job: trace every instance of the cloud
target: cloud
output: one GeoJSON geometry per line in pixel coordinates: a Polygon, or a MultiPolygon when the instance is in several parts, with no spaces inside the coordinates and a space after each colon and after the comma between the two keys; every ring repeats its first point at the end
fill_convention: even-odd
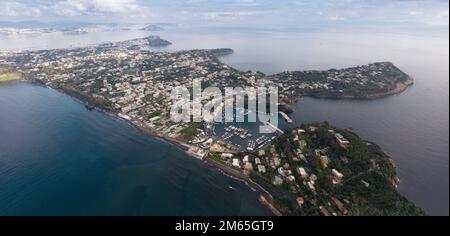
{"type": "Polygon", "coordinates": [[[17,2],[6,1],[2,1],[1,3],[0,1],[0,16],[2,16],[6,18],[25,17],[37,17],[41,16],[41,11],[39,8],[35,7],[29,7],[23,3],[17,2]]]}
{"type": "Polygon", "coordinates": [[[323,25],[332,26],[336,24],[342,25],[346,24],[350,25],[371,26],[376,25],[380,27],[397,25],[420,26],[448,26],[449,14],[448,9],[449,1],[439,0],[289,0],[278,1],[272,0],[43,0],[39,1],[25,0],[0,0],[0,20],[10,19],[23,20],[29,18],[36,18],[42,20],[79,20],[100,21],[146,23],[150,21],[194,24],[215,24],[219,23],[257,25],[283,25],[297,26],[301,24],[314,26],[323,25]]]}
{"type": "Polygon", "coordinates": [[[64,1],[60,1],[50,8],[55,14],[63,16],[80,16],[84,15],[105,16],[109,14],[113,15],[116,14],[129,14],[133,15],[137,14],[141,14],[149,10],[149,8],[145,6],[138,4],[138,2],[134,0],[66,0],[64,1]]]}

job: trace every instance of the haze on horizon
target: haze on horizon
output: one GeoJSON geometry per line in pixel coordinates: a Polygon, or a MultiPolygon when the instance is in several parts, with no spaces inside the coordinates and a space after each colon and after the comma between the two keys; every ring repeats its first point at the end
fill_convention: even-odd
{"type": "Polygon", "coordinates": [[[286,0],[280,1],[262,0],[132,0],[3,0],[0,3],[0,22],[38,21],[43,22],[82,22],[128,24],[144,24],[161,22],[182,25],[188,25],[222,27],[288,28],[308,29],[312,28],[380,30],[397,32],[438,32],[448,36],[449,18],[449,0],[320,0],[286,0]]]}

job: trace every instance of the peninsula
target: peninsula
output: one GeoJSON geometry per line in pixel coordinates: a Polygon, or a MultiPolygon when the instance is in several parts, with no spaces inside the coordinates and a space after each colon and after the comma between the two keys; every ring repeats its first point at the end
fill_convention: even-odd
{"type": "Polygon", "coordinates": [[[391,161],[376,145],[359,139],[355,134],[323,124],[303,126],[280,136],[261,137],[251,141],[251,145],[244,151],[229,144],[226,139],[236,134],[246,140],[252,136],[247,129],[229,126],[226,134],[220,138],[215,135],[213,123],[173,123],[170,118],[171,105],[175,102],[171,95],[172,88],[179,86],[192,87],[193,79],[201,78],[204,85],[220,87],[245,87],[278,86],[280,99],[286,105],[303,96],[362,99],[382,97],[401,92],[413,83],[406,74],[389,62],[376,63],[347,69],[322,71],[286,72],[270,76],[254,71],[241,72],[221,62],[217,57],[232,53],[232,49],[191,50],[175,52],[152,52],[149,47],[171,45],[168,41],[156,36],[77,48],[34,51],[0,52],[0,68],[23,75],[26,80],[37,82],[64,92],[85,102],[89,107],[93,106],[120,117],[146,133],[162,138],[178,146],[194,157],[203,160],[227,173],[245,181],[263,195],[262,201],[278,215],[414,215],[423,213],[398,194],[395,188],[396,181],[395,170],[391,161]]]}
{"type": "Polygon", "coordinates": [[[367,99],[378,98],[387,96],[402,92],[413,84],[413,79],[390,62],[379,62],[366,65],[342,69],[333,69],[325,71],[296,71],[280,73],[269,77],[282,88],[284,93],[296,96],[308,96],[324,98],[349,99],[367,99]]]}
{"type": "Polygon", "coordinates": [[[326,123],[303,124],[299,127],[291,129],[264,148],[254,151],[243,151],[236,154],[229,154],[225,155],[216,153],[210,154],[208,161],[228,166],[228,173],[232,173],[232,170],[240,172],[245,176],[249,176],[250,182],[259,186],[268,191],[270,195],[264,198],[283,215],[305,215],[340,216],[376,215],[380,216],[391,215],[425,215],[424,211],[416,207],[397,192],[398,180],[394,163],[392,159],[382,151],[380,147],[371,142],[363,140],[351,131],[336,128],[326,123]]]}

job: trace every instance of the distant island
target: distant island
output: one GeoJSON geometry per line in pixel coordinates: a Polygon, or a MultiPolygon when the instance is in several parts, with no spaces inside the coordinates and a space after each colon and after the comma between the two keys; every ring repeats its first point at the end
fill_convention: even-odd
{"type": "Polygon", "coordinates": [[[145,31],[162,31],[165,29],[162,27],[157,25],[151,24],[149,25],[148,25],[142,28],[140,28],[140,30],[145,31]]]}
{"type": "Polygon", "coordinates": [[[105,23],[91,23],[85,22],[63,23],[49,23],[29,21],[17,22],[8,22],[0,21],[0,36],[14,37],[18,36],[31,37],[38,37],[42,36],[55,34],[70,35],[82,35],[87,34],[93,32],[101,32],[122,30],[124,29],[115,24],[105,23]]]}
{"type": "Polygon", "coordinates": [[[101,44],[88,47],[34,51],[0,52],[0,68],[7,72],[23,75],[26,80],[37,82],[56,89],[83,101],[90,110],[97,107],[128,122],[145,133],[161,138],[185,150],[188,154],[246,182],[261,193],[261,199],[276,215],[421,215],[425,213],[399,195],[395,188],[397,181],[394,165],[390,158],[375,144],[362,140],[352,132],[332,127],[325,123],[306,125],[288,131],[284,134],[255,138],[245,128],[227,127],[227,133],[220,137],[215,135],[213,123],[175,123],[169,118],[172,101],[171,89],[177,86],[192,87],[193,79],[202,78],[204,86],[229,87],[250,87],[278,86],[282,111],[288,111],[291,103],[304,96],[344,99],[359,99],[376,98],[401,92],[412,84],[412,79],[391,63],[383,62],[339,70],[294,72],[285,72],[268,76],[260,72],[237,70],[221,62],[218,57],[232,53],[232,49],[225,48],[171,52],[154,52],[146,48],[153,46],[168,46],[170,42],[157,36],[101,44]],[[237,136],[250,141],[246,151],[232,145],[226,140],[232,136],[237,136]]]}

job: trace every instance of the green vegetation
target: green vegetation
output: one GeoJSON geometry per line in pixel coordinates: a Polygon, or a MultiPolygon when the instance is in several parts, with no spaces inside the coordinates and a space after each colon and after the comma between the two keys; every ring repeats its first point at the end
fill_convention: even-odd
{"type": "Polygon", "coordinates": [[[122,73],[125,75],[132,76],[136,75],[135,74],[135,70],[133,69],[124,69],[122,73]]]}
{"type": "Polygon", "coordinates": [[[153,112],[147,114],[147,119],[150,119],[161,115],[161,112],[160,111],[157,111],[153,112]]]}
{"type": "Polygon", "coordinates": [[[180,136],[176,138],[182,141],[186,142],[192,139],[192,137],[193,137],[198,134],[198,129],[203,129],[203,124],[201,123],[191,123],[189,126],[181,130],[180,135],[180,136]]]}
{"type": "Polygon", "coordinates": [[[273,194],[275,206],[286,215],[377,215],[388,215],[392,216],[401,215],[425,215],[424,211],[418,208],[398,193],[396,186],[397,182],[396,171],[392,160],[375,144],[363,140],[351,131],[334,128],[327,123],[318,123],[309,125],[303,125],[298,129],[292,129],[282,136],[271,146],[267,148],[263,164],[269,166],[267,174],[254,173],[250,175],[251,179],[273,194]],[[275,176],[284,178],[283,184],[277,186],[273,183],[275,176]],[[349,142],[345,144],[338,142],[337,134],[341,134],[349,142]],[[298,168],[302,168],[307,172],[307,176],[302,176],[297,172],[298,168]],[[280,166],[273,166],[274,157],[281,159],[280,166]],[[285,177],[280,176],[279,167],[287,173],[285,177]],[[342,179],[336,177],[336,170],[343,175],[342,179]],[[296,200],[300,198],[305,202],[300,205],[296,200]],[[295,180],[288,181],[288,176],[295,177],[295,180]],[[326,166],[324,160],[328,160],[326,166]]]}
{"type": "Polygon", "coordinates": [[[16,72],[11,72],[2,74],[0,72],[0,82],[4,82],[9,81],[18,80],[22,79],[22,75],[20,73],[16,72]]]}

